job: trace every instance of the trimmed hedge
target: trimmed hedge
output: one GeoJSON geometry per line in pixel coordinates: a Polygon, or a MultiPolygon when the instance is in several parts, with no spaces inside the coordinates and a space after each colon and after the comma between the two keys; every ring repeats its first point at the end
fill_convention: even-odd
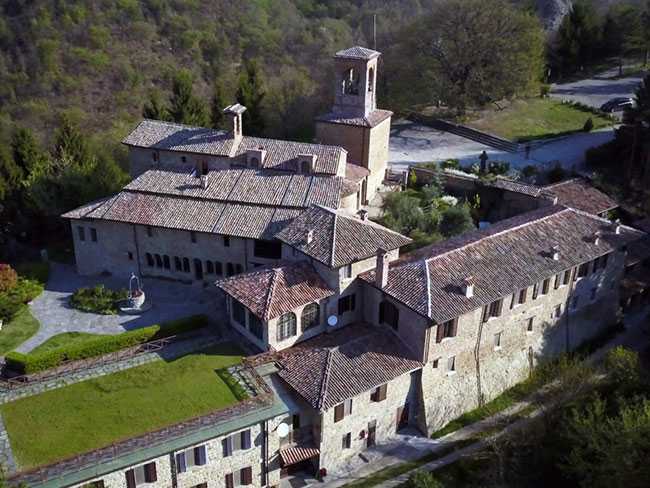
{"type": "Polygon", "coordinates": [[[196,315],[155,325],[115,335],[103,337],[81,344],[73,344],[42,353],[26,354],[14,351],[7,353],[5,359],[7,368],[21,374],[31,374],[60,366],[66,361],[86,359],[99,356],[147,342],[199,329],[208,325],[208,318],[204,315],[196,315]]]}

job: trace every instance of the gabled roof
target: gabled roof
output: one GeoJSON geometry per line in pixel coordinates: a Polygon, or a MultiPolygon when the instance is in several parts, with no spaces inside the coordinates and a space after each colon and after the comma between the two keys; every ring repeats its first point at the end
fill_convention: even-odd
{"type": "Polygon", "coordinates": [[[337,268],[375,255],[380,248],[387,251],[399,248],[410,243],[411,239],[400,234],[368,220],[362,220],[342,210],[335,210],[319,205],[315,205],[306,210],[275,236],[280,240],[309,256],[332,268],[337,268]],[[307,242],[307,236],[310,231],[312,235],[311,242],[307,242]]]}
{"type": "Polygon", "coordinates": [[[331,296],[335,293],[316,272],[311,264],[302,262],[286,263],[270,267],[263,268],[217,281],[216,285],[247,308],[255,315],[263,321],[267,321],[306,304],[331,296]]]}
{"type": "MultiPolygon", "coordinates": [[[[388,284],[381,290],[415,311],[437,323],[443,323],[575,266],[610,252],[642,237],[644,233],[622,225],[619,235],[615,233],[613,224],[607,220],[585,212],[560,206],[549,206],[499,222],[486,229],[473,231],[417,251],[392,264],[389,269],[388,284]],[[474,297],[468,298],[460,291],[463,280],[470,277],[474,280],[474,297]],[[559,247],[559,260],[552,259],[552,246],[559,247]],[[595,243],[595,233],[600,232],[599,243],[595,243]]],[[[374,270],[359,276],[374,287],[374,270]]]]}
{"type": "Polygon", "coordinates": [[[297,393],[301,396],[316,410],[323,411],[331,408],[346,400],[422,367],[422,363],[414,359],[414,355],[396,334],[386,328],[361,324],[354,324],[328,334],[323,334],[279,352],[266,353],[249,360],[254,364],[275,361],[280,369],[277,374],[297,393]]]}
{"type": "Polygon", "coordinates": [[[582,178],[575,178],[542,187],[545,191],[554,195],[558,198],[558,204],[564,205],[573,208],[594,214],[600,214],[618,207],[618,203],[610,197],[593,186],[586,180],[582,178]]]}
{"type": "Polygon", "coordinates": [[[335,55],[335,58],[360,59],[368,60],[373,59],[381,55],[380,52],[363,47],[359,46],[355,46],[353,47],[338,51],[335,55]]]}
{"type": "Polygon", "coordinates": [[[180,152],[188,152],[223,157],[236,157],[241,156],[251,149],[262,149],[266,151],[262,167],[268,169],[294,170],[295,161],[300,155],[311,154],[316,156],[312,172],[317,173],[336,175],[341,160],[346,151],[341,147],[322,144],[314,144],[291,141],[244,136],[237,140],[226,132],[209,128],[198,127],[168,122],[145,119],[121,142],[126,145],[137,147],[180,152]]]}

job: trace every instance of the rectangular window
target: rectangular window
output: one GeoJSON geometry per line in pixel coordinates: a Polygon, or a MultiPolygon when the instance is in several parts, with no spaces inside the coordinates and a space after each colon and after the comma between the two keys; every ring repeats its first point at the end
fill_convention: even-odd
{"type": "Polygon", "coordinates": [[[550,289],[550,278],[548,278],[544,280],[542,284],[542,295],[547,295],[550,289]]]}
{"type": "Polygon", "coordinates": [[[251,439],[250,428],[245,430],[231,435],[223,439],[222,440],[222,447],[223,457],[228,457],[232,455],[235,451],[240,450],[245,450],[251,448],[251,439]]]}
{"type": "Polygon", "coordinates": [[[194,458],[194,464],[198,466],[202,466],[206,464],[207,462],[207,452],[205,444],[194,448],[193,452],[194,458]]]}
{"type": "Polygon", "coordinates": [[[579,266],[577,276],[580,277],[578,278],[587,276],[589,272],[589,263],[584,263],[579,266]]]}
{"type": "Polygon", "coordinates": [[[196,243],[197,241],[197,237],[195,232],[191,231],[190,234],[191,241],[192,243],[196,243]]]}
{"type": "Polygon", "coordinates": [[[536,300],[539,294],[539,283],[535,283],[533,287],[532,298],[534,300],[536,300]]]}
{"type": "Polygon", "coordinates": [[[347,265],[340,268],[340,275],[342,279],[348,279],[352,277],[352,264],[347,265]]]}
{"type": "Polygon", "coordinates": [[[244,306],[238,301],[232,298],[232,302],[233,316],[234,320],[243,326],[246,326],[246,310],[244,306]]]}
{"type": "Polygon", "coordinates": [[[85,228],[80,226],[77,227],[78,231],[78,236],[80,241],[85,241],[85,228]]]}
{"type": "Polygon", "coordinates": [[[556,289],[556,290],[560,287],[561,283],[561,275],[559,274],[558,273],[555,277],[554,285],[554,289],[556,289]]]}
{"type": "Polygon", "coordinates": [[[342,438],[342,448],[345,449],[349,449],[351,446],[351,433],[346,433],[342,438]]]}
{"type": "Polygon", "coordinates": [[[439,343],[444,339],[454,337],[457,335],[457,330],[458,318],[455,318],[444,323],[438,326],[436,338],[436,342],[439,343]]]}
{"type": "Polygon", "coordinates": [[[571,270],[566,270],[563,275],[562,283],[563,285],[567,285],[570,283],[571,275],[571,270]]]}
{"type": "Polygon", "coordinates": [[[269,241],[271,240],[254,240],[254,248],[253,252],[255,257],[267,259],[281,259],[282,255],[282,245],[281,241],[277,240],[269,241]]]}
{"type": "Polygon", "coordinates": [[[530,317],[527,321],[526,329],[528,332],[532,332],[534,327],[534,317],[530,317]]]}
{"type": "Polygon", "coordinates": [[[157,481],[156,463],[154,462],[150,462],[152,463],[145,464],[144,467],[144,481],[147,483],[152,483],[157,481]]]}
{"type": "Polygon", "coordinates": [[[187,471],[186,453],[184,451],[177,454],[176,455],[176,469],[178,473],[182,473],[187,471]]]}
{"type": "Polygon", "coordinates": [[[502,332],[497,332],[499,333],[494,334],[494,348],[496,349],[501,348],[501,344],[502,332]]]}
{"type": "Polygon", "coordinates": [[[395,330],[398,330],[399,322],[399,311],[397,307],[393,304],[387,301],[383,301],[380,303],[379,314],[379,322],[383,323],[388,325],[395,330]]]}
{"type": "Polygon", "coordinates": [[[96,242],[98,241],[98,237],[96,228],[92,228],[90,229],[91,233],[91,241],[96,242]]]}
{"type": "Polygon", "coordinates": [[[338,405],[334,408],[334,422],[337,422],[341,420],[352,413],[352,399],[349,399],[338,405]]]}
{"type": "Polygon", "coordinates": [[[163,267],[163,262],[162,258],[159,254],[155,254],[156,267],[161,268],[163,267]]]}
{"type": "Polygon", "coordinates": [[[351,294],[340,298],[338,302],[338,315],[342,315],[347,312],[354,311],[355,309],[355,294],[351,294]]]}
{"type": "Polygon", "coordinates": [[[240,470],[240,484],[244,486],[251,485],[252,483],[252,468],[250,467],[245,467],[240,470]]]}
{"type": "Polygon", "coordinates": [[[606,268],[608,260],[608,255],[604,255],[595,259],[594,262],[593,268],[594,272],[598,270],[606,268]]]}
{"type": "Polygon", "coordinates": [[[380,402],[385,400],[387,395],[387,384],[383,384],[385,385],[381,385],[374,390],[371,394],[370,398],[372,402],[380,402]]]}
{"type": "Polygon", "coordinates": [[[499,317],[502,312],[503,299],[495,301],[484,307],[483,312],[483,322],[487,322],[490,318],[495,317],[499,317]]]}
{"type": "Polygon", "coordinates": [[[237,263],[235,265],[235,274],[241,274],[243,271],[243,266],[241,264],[237,263]]]}
{"type": "Polygon", "coordinates": [[[231,473],[229,473],[225,475],[225,488],[234,488],[234,483],[233,474],[231,473]]]}
{"type": "Polygon", "coordinates": [[[234,267],[233,263],[227,263],[226,270],[226,276],[228,276],[229,277],[234,275],[234,267]]]}
{"type": "Polygon", "coordinates": [[[147,226],[146,228],[146,232],[148,237],[152,237],[153,235],[153,230],[151,226],[147,226]]]}
{"type": "Polygon", "coordinates": [[[523,304],[526,302],[527,298],[527,288],[523,288],[525,289],[520,290],[518,298],[518,304],[523,304]]]}
{"type": "Polygon", "coordinates": [[[230,247],[230,236],[224,235],[223,238],[223,243],[224,247],[230,247]]]}
{"type": "Polygon", "coordinates": [[[439,366],[439,362],[440,358],[436,358],[436,359],[432,361],[432,368],[437,369],[439,366]]]}
{"type": "Polygon", "coordinates": [[[455,356],[452,356],[448,358],[447,367],[448,372],[455,372],[456,370],[455,360],[455,356]]]}

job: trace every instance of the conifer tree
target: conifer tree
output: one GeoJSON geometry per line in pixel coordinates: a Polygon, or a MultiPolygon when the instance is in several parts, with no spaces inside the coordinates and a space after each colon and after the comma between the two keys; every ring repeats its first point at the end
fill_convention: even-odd
{"type": "Polygon", "coordinates": [[[193,75],[187,70],[180,70],[173,81],[172,94],[170,100],[170,111],[171,119],[176,122],[191,125],[200,126],[204,126],[208,125],[208,117],[207,112],[201,100],[193,94],[193,75]]]}
{"type": "Polygon", "coordinates": [[[265,95],[261,78],[261,73],[257,64],[253,59],[245,63],[244,71],[240,77],[236,98],[238,103],[246,106],[247,110],[243,115],[243,126],[246,133],[257,136],[263,135],[265,124],[262,105],[265,95]]]}
{"type": "Polygon", "coordinates": [[[228,104],[225,98],[223,85],[218,80],[214,85],[214,91],[211,103],[211,126],[216,129],[220,129],[223,128],[224,117],[223,110],[228,104]]]}

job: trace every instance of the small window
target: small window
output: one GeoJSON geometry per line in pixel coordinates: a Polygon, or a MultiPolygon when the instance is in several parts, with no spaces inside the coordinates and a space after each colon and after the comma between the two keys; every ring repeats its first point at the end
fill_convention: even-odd
{"type": "Polygon", "coordinates": [[[163,264],[165,269],[169,270],[170,268],[170,259],[168,255],[164,255],[163,258],[163,264]]]}
{"type": "Polygon", "coordinates": [[[580,277],[584,277],[588,275],[589,271],[589,263],[584,263],[579,266],[577,276],[580,277]]]}
{"type": "Polygon", "coordinates": [[[342,315],[347,312],[355,311],[355,294],[351,294],[340,298],[338,302],[338,315],[342,315]]]}
{"type": "Polygon", "coordinates": [[[373,92],[374,84],[374,78],[375,80],[374,73],[374,69],[372,68],[370,68],[368,74],[368,84],[367,91],[369,92],[373,92]]]}
{"type": "Polygon", "coordinates": [[[78,236],[80,241],[85,241],[85,228],[80,226],[77,227],[78,231],[78,236]]]}
{"type": "Polygon", "coordinates": [[[157,151],[153,151],[152,154],[152,161],[154,162],[158,162],[159,160],[159,156],[157,151]]]}
{"type": "Polygon", "coordinates": [[[190,234],[191,241],[192,243],[196,243],[197,241],[197,237],[195,232],[191,231],[190,234]]]}
{"type": "Polygon", "coordinates": [[[528,332],[532,332],[534,327],[534,317],[530,317],[527,321],[526,325],[526,329],[528,332]]]}
{"type": "Polygon", "coordinates": [[[452,356],[448,358],[447,364],[447,368],[448,372],[454,372],[456,371],[455,356],[452,356]]]}
{"type": "Polygon", "coordinates": [[[146,253],[146,258],[147,264],[149,267],[153,267],[154,265],[154,261],[153,257],[151,253],[146,253]]]}
{"type": "Polygon", "coordinates": [[[215,274],[220,275],[220,276],[223,275],[223,266],[221,262],[220,261],[216,261],[214,262],[215,268],[215,274]]]}
{"type": "Polygon", "coordinates": [[[497,349],[501,348],[501,344],[502,332],[498,332],[494,334],[494,348],[497,349]]]}
{"type": "Polygon", "coordinates": [[[90,229],[91,233],[91,241],[96,242],[98,241],[98,237],[96,228],[92,228],[90,229]]]}
{"type": "Polygon", "coordinates": [[[439,365],[440,358],[437,358],[432,361],[432,368],[436,369],[440,366],[439,365]]]}
{"type": "Polygon", "coordinates": [[[296,335],[297,332],[296,327],[296,315],[292,312],[288,312],[280,316],[277,323],[277,340],[280,341],[287,339],[296,335]]]}
{"type": "Polygon", "coordinates": [[[523,304],[526,302],[527,298],[527,288],[523,288],[525,289],[520,290],[518,297],[518,304],[523,304]]]}
{"type": "Polygon", "coordinates": [[[223,243],[224,247],[230,247],[230,236],[224,235],[223,238],[223,243]]]}
{"type": "Polygon", "coordinates": [[[251,485],[252,483],[252,468],[250,467],[245,467],[240,470],[240,484],[243,486],[251,485]]]}
{"type": "Polygon", "coordinates": [[[182,271],[182,265],[181,260],[178,256],[174,256],[175,270],[178,271],[182,271]]]}
{"type": "Polygon", "coordinates": [[[206,273],[209,274],[214,274],[214,267],[213,262],[208,260],[207,262],[206,260],[206,273]]]}
{"type": "Polygon", "coordinates": [[[607,265],[609,255],[604,255],[595,259],[593,268],[594,272],[601,269],[605,269],[607,265]]]}
{"type": "Polygon", "coordinates": [[[542,284],[542,295],[547,295],[550,289],[550,278],[548,278],[544,280],[542,284]]]}
{"type": "Polygon", "coordinates": [[[383,385],[378,386],[371,394],[370,398],[372,402],[380,402],[385,400],[387,395],[387,384],[383,384],[383,385]]]}
{"type": "Polygon", "coordinates": [[[436,342],[439,343],[444,339],[454,337],[457,335],[457,329],[458,319],[456,318],[448,321],[442,324],[438,325],[436,338],[436,342]]]}
{"type": "Polygon", "coordinates": [[[554,285],[554,289],[556,289],[556,290],[560,287],[561,283],[561,275],[559,274],[558,273],[555,277],[554,285]]]}
{"type": "Polygon", "coordinates": [[[499,317],[502,312],[503,299],[495,301],[484,307],[483,312],[483,322],[487,322],[490,318],[495,317],[499,317]]]}
{"type": "Polygon", "coordinates": [[[335,406],[334,413],[334,421],[335,423],[341,420],[352,413],[352,399],[348,399],[338,405],[335,406]]]}
{"type": "Polygon", "coordinates": [[[233,299],[232,301],[233,315],[234,320],[243,326],[247,325],[246,324],[246,310],[244,306],[238,301],[233,299]]]}
{"type": "Polygon", "coordinates": [[[318,326],[320,323],[320,309],[318,303],[311,303],[306,306],[303,310],[301,316],[301,326],[303,332],[311,328],[318,326]]]}
{"type": "Polygon", "coordinates": [[[182,156],[181,158],[181,162],[184,163],[188,162],[187,161],[187,160],[186,156],[182,156]]]}
{"type": "Polygon", "coordinates": [[[243,272],[243,268],[242,264],[236,263],[235,264],[235,274],[241,274],[243,272]]]}
{"type": "Polygon", "coordinates": [[[232,473],[229,473],[225,475],[225,488],[234,488],[234,478],[232,473]]]}
{"type": "Polygon", "coordinates": [[[342,448],[345,449],[349,449],[351,446],[351,433],[346,433],[342,438],[342,448]]]}
{"type": "Polygon", "coordinates": [[[185,257],[183,259],[183,271],[189,273],[190,271],[190,263],[189,258],[185,257]]]}
{"type": "Polygon", "coordinates": [[[153,230],[151,226],[147,226],[146,229],[147,235],[148,237],[152,237],[153,235],[153,230]]]}
{"type": "Polygon", "coordinates": [[[537,283],[535,283],[533,287],[532,298],[534,300],[536,300],[539,295],[539,284],[537,283]]]}
{"type": "Polygon", "coordinates": [[[346,279],[348,279],[352,277],[352,264],[347,265],[340,268],[341,278],[346,279]]]}
{"type": "Polygon", "coordinates": [[[566,270],[563,275],[562,282],[563,285],[567,285],[570,283],[571,275],[571,270],[566,270]]]}

